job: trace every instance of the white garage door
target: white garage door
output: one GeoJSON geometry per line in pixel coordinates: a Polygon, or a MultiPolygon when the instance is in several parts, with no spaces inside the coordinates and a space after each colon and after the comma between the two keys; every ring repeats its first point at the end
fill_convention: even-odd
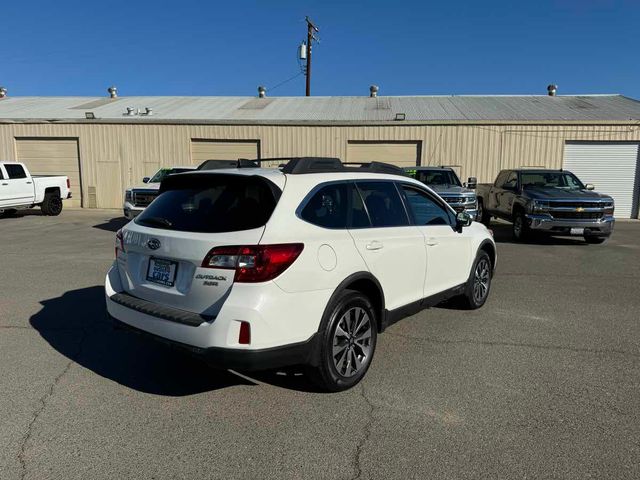
{"type": "Polygon", "coordinates": [[[615,199],[615,216],[621,218],[631,218],[637,216],[638,194],[637,174],[639,155],[639,145],[635,143],[588,142],[578,142],[565,144],[564,161],[564,168],[574,173],[585,183],[595,184],[596,191],[610,195],[615,199]]]}
{"type": "Polygon", "coordinates": [[[225,141],[198,139],[192,139],[191,148],[192,163],[198,165],[206,160],[236,160],[240,158],[254,159],[259,158],[259,143],[257,140],[241,141],[225,141]]]}
{"type": "Polygon", "coordinates": [[[420,147],[420,142],[373,142],[349,141],[347,151],[347,162],[367,162],[376,161],[394,164],[403,167],[419,165],[420,147]]]}
{"type": "Polygon", "coordinates": [[[81,188],[79,155],[77,139],[62,139],[58,138],[36,139],[17,138],[16,143],[17,160],[26,164],[32,175],[67,175],[70,180],[73,198],[65,202],[65,206],[81,207],[81,188]]]}

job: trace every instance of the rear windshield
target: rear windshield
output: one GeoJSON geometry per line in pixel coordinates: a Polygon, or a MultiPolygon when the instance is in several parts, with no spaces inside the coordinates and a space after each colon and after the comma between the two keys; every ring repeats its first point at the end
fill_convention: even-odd
{"type": "Polygon", "coordinates": [[[166,169],[161,169],[148,181],[151,183],[159,183],[165,178],[169,175],[191,171],[194,169],[182,168],[168,168],[166,169]]]}
{"type": "Polygon", "coordinates": [[[180,231],[214,233],[248,230],[264,226],[270,217],[279,199],[281,192],[277,186],[263,177],[225,174],[206,174],[200,175],[171,176],[161,184],[160,195],[134,220],[138,225],[180,231]]]}

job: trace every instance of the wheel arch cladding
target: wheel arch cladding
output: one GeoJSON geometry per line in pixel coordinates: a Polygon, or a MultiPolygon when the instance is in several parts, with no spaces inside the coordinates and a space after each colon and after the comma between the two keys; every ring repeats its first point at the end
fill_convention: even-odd
{"type": "Polygon", "coordinates": [[[338,285],[328,303],[328,305],[332,303],[336,296],[345,290],[352,290],[357,291],[367,296],[371,302],[376,312],[376,323],[378,332],[382,331],[382,320],[384,315],[385,303],[384,296],[381,285],[375,277],[369,272],[358,272],[349,276],[338,285]]]}
{"type": "Polygon", "coordinates": [[[478,250],[479,251],[485,251],[489,256],[491,263],[492,269],[496,268],[495,267],[496,261],[496,251],[495,247],[491,241],[485,240],[486,241],[482,242],[478,250]]]}

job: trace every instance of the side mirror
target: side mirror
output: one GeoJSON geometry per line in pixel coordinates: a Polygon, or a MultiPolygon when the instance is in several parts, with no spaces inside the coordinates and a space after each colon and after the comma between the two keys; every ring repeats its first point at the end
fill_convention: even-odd
{"type": "Polygon", "coordinates": [[[142,181],[144,182],[142,183],[146,183],[145,184],[149,182],[150,178],[151,177],[144,177],[142,181]]]}
{"type": "Polygon", "coordinates": [[[463,227],[467,227],[471,225],[472,221],[472,218],[468,213],[464,212],[459,212],[456,216],[456,231],[461,232],[463,227]]]}
{"type": "Polygon", "coordinates": [[[596,187],[592,184],[586,184],[585,186],[586,190],[594,190],[595,188],[596,187]]]}
{"type": "Polygon", "coordinates": [[[476,189],[477,185],[477,178],[475,177],[469,177],[467,182],[466,187],[470,189],[476,189]]]}

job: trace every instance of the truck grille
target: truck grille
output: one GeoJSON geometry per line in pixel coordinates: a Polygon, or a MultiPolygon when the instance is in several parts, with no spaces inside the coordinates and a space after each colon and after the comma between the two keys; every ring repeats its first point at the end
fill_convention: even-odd
{"type": "Polygon", "coordinates": [[[578,212],[556,211],[552,211],[551,214],[554,218],[559,219],[565,219],[588,220],[595,220],[599,219],[603,216],[603,212],[578,212]]]}
{"type": "Polygon", "coordinates": [[[136,207],[147,207],[159,194],[155,192],[135,192],[134,190],[133,194],[133,202],[136,207]]]}
{"type": "Polygon", "coordinates": [[[583,202],[561,201],[550,201],[549,203],[551,208],[571,208],[575,209],[580,208],[604,208],[606,203],[610,202],[583,202]]]}

